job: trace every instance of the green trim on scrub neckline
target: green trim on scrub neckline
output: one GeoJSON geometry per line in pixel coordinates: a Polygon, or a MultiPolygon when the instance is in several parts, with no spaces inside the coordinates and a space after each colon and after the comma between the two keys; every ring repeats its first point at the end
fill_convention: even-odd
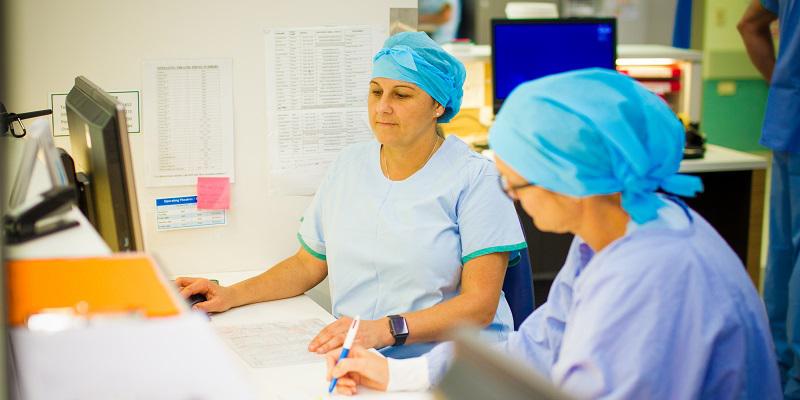
{"type": "Polygon", "coordinates": [[[324,254],[319,253],[310,248],[303,239],[300,233],[298,231],[297,236],[297,238],[299,241],[302,247],[310,254],[316,258],[322,260],[322,261],[326,261],[326,255],[324,254]]]}
{"type": "Polygon", "coordinates": [[[462,257],[462,265],[473,259],[490,253],[507,252],[518,250],[528,247],[526,242],[522,242],[520,243],[511,245],[499,246],[492,247],[476,251],[466,256],[462,257]]]}

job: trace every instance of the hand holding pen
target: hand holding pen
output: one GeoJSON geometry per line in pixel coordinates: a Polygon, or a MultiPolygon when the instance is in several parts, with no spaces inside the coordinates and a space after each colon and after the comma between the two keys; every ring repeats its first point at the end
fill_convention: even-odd
{"type": "MultiPolygon", "coordinates": [[[[347,357],[355,339],[360,321],[360,317],[356,316],[353,321],[347,333],[341,352],[337,361],[337,364],[347,357]]],[[[332,393],[336,385],[338,378],[333,378],[329,387],[328,392],[332,393]]]]}
{"type": "MultiPolygon", "coordinates": [[[[389,378],[388,360],[379,353],[373,349],[365,349],[362,345],[347,343],[343,348],[330,351],[326,354],[327,370],[327,378],[332,381],[329,389],[329,393],[335,388],[338,393],[349,395],[356,394],[359,385],[372,389],[382,391],[387,390],[389,378]]],[[[354,320],[348,333],[352,332],[352,338],[356,337],[357,326],[353,330],[354,320]]]]}

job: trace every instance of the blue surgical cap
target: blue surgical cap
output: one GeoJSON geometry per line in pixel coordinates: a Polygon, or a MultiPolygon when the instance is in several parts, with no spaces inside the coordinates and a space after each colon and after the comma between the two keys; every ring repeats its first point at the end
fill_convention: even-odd
{"type": "Polygon", "coordinates": [[[490,131],[489,142],[496,155],[529,182],[554,192],[577,197],[622,193],[622,206],[635,222],[642,223],[655,219],[658,209],[665,204],[654,192],[660,188],[667,192],[684,196],[693,196],[703,188],[700,178],[678,174],[685,137],[682,125],[664,101],[631,78],[611,70],[593,68],[557,74],[519,85],[506,99],[490,131]]]}
{"type": "Polygon", "coordinates": [[[438,118],[438,122],[444,123],[449,121],[459,111],[463,95],[462,87],[466,76],[465,68],[462,63],[444,50],[424,33],[420,32],[402,32],[389,37],[382,48],[373,58],[373,66],[372,77],[386,78],[414,83],[445,108],[443,115],[438,118]]]}

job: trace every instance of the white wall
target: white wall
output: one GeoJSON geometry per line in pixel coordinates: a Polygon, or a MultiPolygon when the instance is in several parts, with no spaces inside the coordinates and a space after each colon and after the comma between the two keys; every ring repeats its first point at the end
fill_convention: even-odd
{"type": "MultiPolygon", "coordinates": [[[[236,182],[232,185],[231,209],[226,227],[162,232],[155,231],[154,198],[188,194],[193,187],[165,188],[144,188],[144,132],[132,135],[131,139],[146,249],[157,254],[170,274],[194,274],[212,271],[233,271],[264,268],[293,253],[298,247],[295,236],[300,217],[311,198],[270,195],[269,191],[266,102],[265,97],[265,58],[263,30],[268,27],[307,26],[355,24],[388,24],[388,0],[261,0],[214,1],[210,0],[143,0],[131,1],[109,0],[12,0],[9,9],[10,32],[8,64],[10,80],[10,97],[4,100],[9,109],[19,111],[46,108],[50,92],[67,92],[77,75],[84,75],[106,90],[142,90],[141,64],[144,59],[182,58],[233,58],[233,78],[236,182]]],[[[57,137],[56,144],[68,149],[68,139],[57,137]]],[[[406,3],[396,0],[392,4],[406,3]]]]}

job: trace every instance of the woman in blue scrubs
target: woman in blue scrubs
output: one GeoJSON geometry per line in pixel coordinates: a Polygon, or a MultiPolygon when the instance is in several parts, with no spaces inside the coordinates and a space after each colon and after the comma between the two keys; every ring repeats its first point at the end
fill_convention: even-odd
{"type": "Polygon", "coordinates": [[[503,339],[514,326],[510,310],[501,289],[505,271],[516,252],[526,246],[513,204],[496,184],[499,175],[493,163],[474,152],[456,137],[443,138],[436,131],[437,123],[449,121],[459,110],[465,73],[463,65],[422,33],[401,33],[390,37],[375,57],[368,99],[369,118],[376,140],[351,146],[343,150],[333,164],[304,215],[297,237],[301,245],[297,253],[262,274],[229,287],[222,287],[204,279],[178,278],[184,297],[203,292],[208,300],[195,306],[203,311],[220,312],[239,305],[298,296],[329,277],[333,314],[339,319],[324,329],[309,345],[309,351],[323,353],[341,345],[352,316],[362,317],[357,339],[365,347],[384,348],[384,353],[396,357],[417,356],[429,350],[451,327],[467,322],[489,327],[484,335],[495,340],[503,339]]]}
{"type": "MultiPolygon", "coordinates": [[[[504,190],[522,204],[540,230],[576,234],[564,265],[553,284],[546,301],[500,347],[578,398],[636,399],[780,399],[780,383],[764,307],[739,258],[708,223],[676,197],[656,193],[656,189],[690,197],[703,188],[698,178],[678,174],[684,138],[682,127],[666,103],[630,78],[611,70],[591,69],[558,74],[518,86],[505,102],[490,132],[490,144],[495,152],[504,190]]],[[[380,390],[424,390],[441,379],[453,354],[450,344],[442,344],[423,357],[401,360],[386,359],[355,346],[350,357],[334,365],[337,352],[328,353],[329,376],[338,377],[337,389],[340,393],[355,394],[358,382],[380,390]]]]}

